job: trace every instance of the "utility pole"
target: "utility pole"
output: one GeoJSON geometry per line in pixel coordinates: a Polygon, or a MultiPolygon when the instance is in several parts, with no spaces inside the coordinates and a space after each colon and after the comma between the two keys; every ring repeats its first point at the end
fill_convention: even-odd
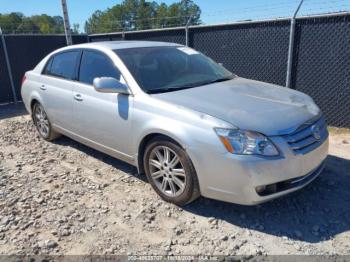
{"type": "Polygon", "coordinates": [[[64,26],[66,38],[67,46],[72,45],[72,40],[70,24],[69,19],[68,10],[66,0],[61,0],[63,13],[64,21],[64,26]]]}

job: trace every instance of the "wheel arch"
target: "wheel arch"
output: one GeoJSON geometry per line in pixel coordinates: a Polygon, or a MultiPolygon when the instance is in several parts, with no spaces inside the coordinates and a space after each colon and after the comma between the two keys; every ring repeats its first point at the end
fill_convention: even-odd
{"type": "Polygon", "coordinates": [[[35,103],[39,103],[44,106],[42,102],[41,96],[40,95],[38,91],[34,90],[29,97],[27,101],[28,108],[26,108],[30,110],[30,112],[28,113],[32,114],[32,110],[35,103]]]}
{"type": "Polygon", "coordinates": [[[37,97],[32,97],[29,104],[30,114],[33,119],[33,109],[35,104],[37,103],[41,104],[40,98],[39,100],[37,97]]]}
{"type": "Polygon", "coordinates": [[[189,153],[189,148],[185,141],[186,141],[186,137],[182,138],[176,137],[173,133],[169,133],[165,131],[166,132],[155,132],[149,133],[143,137],[139,145],[137,159],[137,167],[140,174],[145,174],[143,159],[144,161],[144,154],[148,143],[157,137],[166,139],[167,140],[174,143],[175,144],[184,150],[188,157],[188,160],[191,167],[193,171],[193,176],[194,190],[191,199],[186,203],[190,203],[201,195],[201,189],[197,173],[197,171],[190,154],[189,153]]]}
{"type": "Polygon", "coordinates": [[[38,99],[34,98],[33,98],[30,103],[30,109],[33,110],[34,104],[39,103],[40,103],[38,99]]]}
{"type": "Polygon", "coordinates": [[[162,132],[156,131],[157,132],[152,132],[145,135],[143,137],[140,142],[138,147],[137,158],[137,167],[140,174],[144,174],[143,156],[146,148],[149,142],[153,140],[155,137],[164,138],[173,142],[185,150],[186,150],[186,146],[183,144],[179,138],[173,136],[166,132],[162,132]]]}

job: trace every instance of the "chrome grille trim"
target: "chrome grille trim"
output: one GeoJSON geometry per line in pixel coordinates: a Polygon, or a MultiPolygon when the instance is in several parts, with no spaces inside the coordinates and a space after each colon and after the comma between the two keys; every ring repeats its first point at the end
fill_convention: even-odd
{"type": "Polygon", "coordinates": [[[283,136],[286,141],[295,154],[305,154],[310,152],[314,150],[318,147],[323,144],[323,143],[328,137],[328,132],[326,122],[324,117],[320,116],[319,118],[313,120],[315,121],[308,121],[299,127],[297,130],[290,134],[283,136]],[[313,126],[318,126],[319,130],[320,139],[316,139],[312,130],[313,126]]]}

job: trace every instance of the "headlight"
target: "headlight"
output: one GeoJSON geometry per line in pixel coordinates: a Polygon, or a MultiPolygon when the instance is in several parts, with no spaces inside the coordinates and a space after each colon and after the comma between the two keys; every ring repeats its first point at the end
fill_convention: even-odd
{"type": "Polygon", "coordinates": [[[232,129],[214,128],[215,131],[219,137],[221,141],[225,147],[229,152],[234,154],[249,155],[277,156],[279,153],[277,149],[271,141],[265,136],[259,133],[251,131],[245,131],[237,129],[232,129]]]}

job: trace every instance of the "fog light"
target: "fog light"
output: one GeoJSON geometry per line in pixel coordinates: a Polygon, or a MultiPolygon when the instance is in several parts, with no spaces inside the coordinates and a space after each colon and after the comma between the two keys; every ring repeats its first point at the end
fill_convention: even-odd
{"type": "Polygon", "coordinates": [[[257,187],[256,188],[256,192],[259,194],[265,191],[266,190],[266,186],[259,186],[257,187]]]}

